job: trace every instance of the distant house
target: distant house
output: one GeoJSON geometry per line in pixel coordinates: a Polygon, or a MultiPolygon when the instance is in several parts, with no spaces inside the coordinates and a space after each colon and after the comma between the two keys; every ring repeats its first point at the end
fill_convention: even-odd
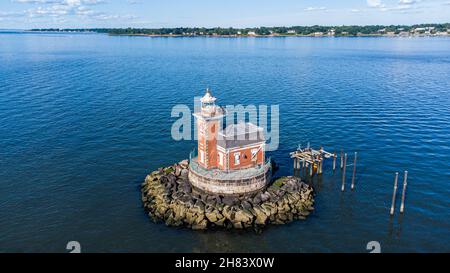
{"type": "Polygon", "coordinates": [[[242,34],[241,31],[237,31],[237,35],[241,35],[242,34]]]}
{"type": "Polygon", "coordinates": [[[256,36],[256,33],[253,31],[249,31],[247,34],[250,36],[256,36]]]}
{"type": "Polygon", "coordinates": [[[322,32],[315,32],[313,35],[317,37],[322,36],[325,34],[322,32]]]}
{"type": "Polygon", "coordinates": [[[334,36],[335,34],[335,29],[330,29],[329,31],[328,29],[327,35],[330,36],[334,36]]]}
{"type": "Polygon", "coordinates": [[[289,30],[288,29],[287,34],[296,34],[296,31],[294,30],[289,30]]]}
{"type": "Polygon", "coordinates": [[[384,29],[380,29],[376,32],[381,33],[385,33],[386,32],[386,28],[382,28],[384,29]]]}
{"type": "Polygon", "coordinates": [[[415,28],[414,31],[416,33],[422,33],[426,31],[426,28],[415,28]]]}

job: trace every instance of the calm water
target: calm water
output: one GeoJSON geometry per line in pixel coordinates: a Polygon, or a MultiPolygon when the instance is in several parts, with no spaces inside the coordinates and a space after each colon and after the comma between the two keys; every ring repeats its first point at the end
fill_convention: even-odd
{"type": "Polygon", "coordinates": [[[2,33],[0,37],[0,252],[64,252],[67,241],[78,240],[84,252],[216,252],[220,251],[309,252],[366,252],[366,242],[377,240],[385,252],[450,252],[450,38],[252,38],[235,39],[111,37],[93,34],[40,34],[2,33]],[[141,207],[139,186],[147,173],[159,167],[184,159],[195,145],[192,141],[174,142],[169,132],[175,119],[170,116],[171,107],[180,103],[193,107],[193,97],[203,94],[205,86],[210,86],[221,104],[280,104],[280,148],[271,154],[281,166],[280,175],[292,174],[292,163],[287,155],[301,143],[321,144],[331,150],[343,147],[350,153],[359,151],[358,178],[355,191],[340,192],[340,176],[326,173],[320,181],[313,181],[317,191],[315,213],[305,221],[269,228],[262,233],[217,231],[197,232],[151,223],[141,207]],[[405,215],[389,218],[389,212],[394,172],[410,171],[405,215]]]}

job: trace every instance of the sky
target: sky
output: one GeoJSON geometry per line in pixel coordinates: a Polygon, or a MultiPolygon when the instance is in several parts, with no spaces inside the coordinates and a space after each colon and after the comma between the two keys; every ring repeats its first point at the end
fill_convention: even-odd
{"type": "Polygon", "coordinates": [[[384,24],[446,23],[450,22],[450,0],[297,0],[161,0],[157,1],[153,0],[0,0],[0,29],[62,28],[88,28],[101,27],[114,28],[136,27],[149,28],[172,27],[239,27],[317,25],[363,25],[384,24]]]}

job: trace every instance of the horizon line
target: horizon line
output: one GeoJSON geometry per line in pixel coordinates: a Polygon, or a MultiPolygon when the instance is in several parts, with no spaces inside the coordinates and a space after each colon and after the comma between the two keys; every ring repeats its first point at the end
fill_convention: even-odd
{"type": "Polygon", "coordinates": [[[201,26],[185,26],[163,27],[110,27],[44,27],[22,28],[0,28],[0,30],[21,30],[44,29],[160,29],[183,28],[200,28],[211,29],[216,28],[231,29],[245,29],[264,28],[287,27],[285,28],[298,27],[312,27],[316,26],[323,27],[331,27],[354,26],[366,27],[369,26],[403,26],[426,25],[433,25],[442,24],[440,25],[450,24],[450,22],[441,22],[437,23],[424,23],[402,24],[364,24],[360,25],[356,24],[326,25],[315,24],[311,25],[274,25],[270,26],[266,25],[241,27],[226,26],[228,27],[220,26],[209,27],[201,26]]]}

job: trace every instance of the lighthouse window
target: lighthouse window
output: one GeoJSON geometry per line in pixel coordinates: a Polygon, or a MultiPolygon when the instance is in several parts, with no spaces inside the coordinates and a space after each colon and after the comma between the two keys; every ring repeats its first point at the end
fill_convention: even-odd
{"type": "Polygon", "coordinates": [[[219,153],[219,164],[222,165],[223,165],[223,154],[221,153],[219,153]]]}
{"type": "Polygon", "coordinates": [[[200,162],[203,163],[204,163],[204,151],[200,151],[200,162]]]}
{"type": "Polygon", "coordinates": [[[240,153],[238,152],[236,153],[234,153],[234,164],[236,165],[240,164],[240,153]]]}

